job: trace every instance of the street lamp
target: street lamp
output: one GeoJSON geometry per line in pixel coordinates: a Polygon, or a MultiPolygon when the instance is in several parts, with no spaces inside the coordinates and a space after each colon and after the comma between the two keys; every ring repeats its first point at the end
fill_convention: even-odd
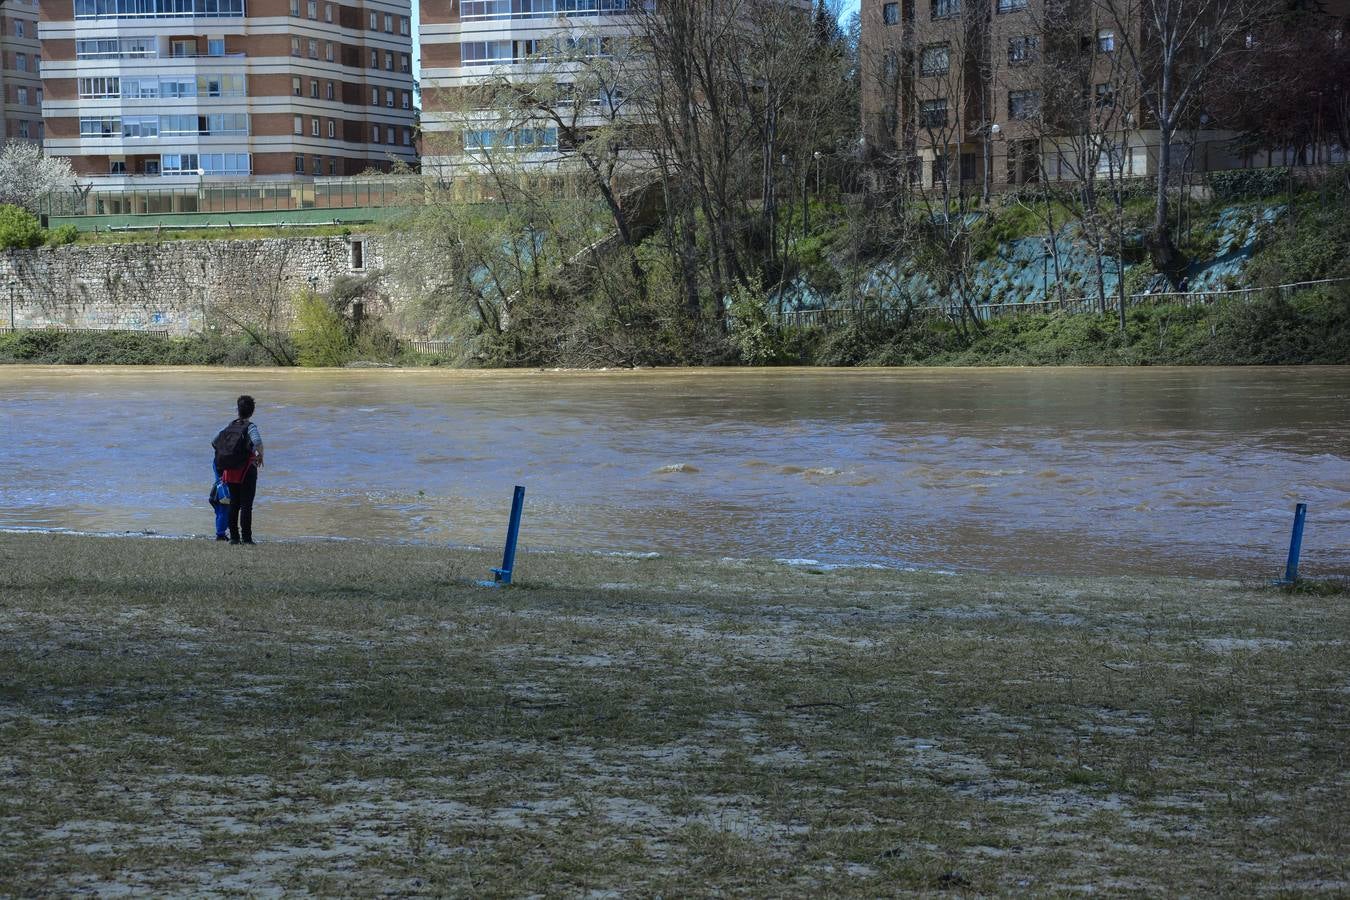
{"type": "Polygon", "coordinates": [[[988,205],[991,196],[992,166],[993,155],[991,143],[992,139],[1001,133],[1001,126],[995,122],[988,124],[982,129],[985,133],[983,142],[984,146],[983,202],[988,205]]]}
{"type": "Polygon", "coordinates": [[[818,196],[820,194],[821,186],[820,164],[821,164],[822,155],[821,151],[818,150],[813,152],[813,156],[816,166],[816,192],[818,196]]]}

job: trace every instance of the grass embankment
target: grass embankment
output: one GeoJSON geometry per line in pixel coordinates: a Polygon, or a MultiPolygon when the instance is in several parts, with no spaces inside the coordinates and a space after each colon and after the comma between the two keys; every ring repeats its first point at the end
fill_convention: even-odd
{"type": "Polygon", "coordinates": [[[518,587],[494,592],[470,586],[493,561],[486,553],[345,544],[226,546],[207,543],[0,534],[0,893],[314,890],[325,893],[567,894],[615,888],[645,894],[887,895],[904,889],[1048,893],[1089,888],[1155,893],[1345,892],[1348,888],[1345,733],[1350,620],[1343,597],[1289,595],[1239,583],[1154,579],[1023,579],[792,569],[774,564],[533,555],[522,559],[518,587]]]}

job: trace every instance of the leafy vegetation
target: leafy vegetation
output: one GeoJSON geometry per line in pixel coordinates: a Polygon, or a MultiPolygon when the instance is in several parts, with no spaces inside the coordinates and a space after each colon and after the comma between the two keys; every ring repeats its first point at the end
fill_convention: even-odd
{"type": "Polygon", "coordinates": [[[0,249],[6,250],[15,249],[29,249],[39,246],[43,243],[44,233],[36,216],[17,206],[6,204],[0,206],[0,249]]]}

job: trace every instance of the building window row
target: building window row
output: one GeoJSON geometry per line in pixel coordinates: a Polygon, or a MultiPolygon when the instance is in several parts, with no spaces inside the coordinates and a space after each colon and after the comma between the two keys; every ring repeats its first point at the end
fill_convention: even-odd
{"type": "Polygon", "coordinates": [[[155,37],[129,37],[105,39],[76,39],[76,59],[142,59],[158,57],[158,43],[155,37]]]}
{"type": "Polygon", "coordinates": [[[74,0],[74,14],[76,19],[168,18],[242,18],[244,14],[244,0],[74,0]]]}
{"type": "MultiPolygon", "coordinates": [[[[338,139],[337,120],[330,118],[325,119],[311,115],[308,119],[308,136],[321,139],[326,132],[327,139],[338,139]]],[[[370,143],[380,143],[395,144],[399,129],[392,125],[381,126],[377,123],[370,123],[370,143]]],[[[293,125],[293,133],[297,136],[306,136],[306,116],[295,115],[293,125]]],[[[401,128],[403,145],[411,147],[411,129],[406,126],[401,128]]]]}
{"type": "MultiPolygon", "coordinates": [[[[291,57],[316,59],[320,58],[321,42],[316,39],[291,36],[291,57]]],[[[392,72],[396,70],[395,55],[392,51],[384,51],[381,58],[381,51],[373,47],[369,51],[369,69],[380,69],[382,58],[384,70],[392,72]]],[[[336,61],[335,44],[331,41],[322,41],[322,58],[329,62],[336,61]]],[[[397,70],[402,73],[410,73],[411,68],[410,54],[400,53],[397,58],[397,70]]],[[[348,63],[348,54],[343,53],[342,65],[358,66],[359,62],[348,63]]],[[[350,48],[353,53],[360,48],[350,48]]]]}
{"type": "Polygon", "coordinates": [[[622,14],[634,9],[652,7],[652,0],[460,0],[460,16],[462,21],[549,18],[564,16],[570,18],[622,14]]]}
{"type": "MultiPolygon", "coordinates": [[[[395,33],[395,23],[397,22],[398,33],[405,36],[410,34],[410,19],[406,16],[398,16],[396,20],[392,14],[386,13],[382,16],[383,28],[381,29],[381,15],[373,10],[370,14],[370,31],[382,31],[386,33],[395,33]]],[[[320,3],[316,0],[290,0],[289,8],[291,16],[296,17],[305,17],[312,20],[318,20],[320,3]]],[[[341,16],[335,16],[335,3],[326,2],[322,4],[323,22],[332,23],[341,16]]]]}
{"type": "MultiPolygon", "coordinates": [[[[30,72],[30,58],[28,54],[23,52],[16,52],[12,54],[12,69],[21,72],[30,72]]],[[[35,74],[40,73],[41,63],[41,57],[37,54],[33,54],[31,58],[31,71],[35,74]]]]}
{"type": "Polygon", "coordinates": [[[196,135],[203,136],[232,135],[247,135],[249,131],[248,115],[241,112],[203,115],[164,115],[85,117],[80,118],[80,138],[105,139],[146,139],[168,136],[196,135]]]}
{"type": "Polygon", "coordinates": [[[508,130],[486,129],[465,130],[463,137],[465,149],[471,151],[497,149],[524,150],[528,151],[558,149],[558,130],[552,127],[542,128],[526,127],[508,130]]]}
{"type": "Polygon", "coordinates": [[[81,99],[101,99],[105,98],[138,99],[201,97],[246,97],[246,79],[244,75],[232,74],[200,75],[193,78],[169,78],[116,76],[82,77],[78,79],[78,94],[81,99]]]}
{"type": "MultiPolygon", "coordinates": [[[[26,106],[30,105],[30,90],[28,86],[21,85],[11,86],[9,96],[4,99],[21,106],[26,106]]],[[[43,90],[40,86],[33,89],[32,98],[32,105],[41,107],[43,101],[43,90]]]]}
{"type": "Polygon", "coordinates": [[[461,42],[461,65],[465,67],[490,66],[518,63],[528,61],[545,61],[552,57],[575,58],[597,58],[609,55],[609,43],[607,38],[591,36],[571,36],[562,38],[557,37],[515,40],[461,42]]]}

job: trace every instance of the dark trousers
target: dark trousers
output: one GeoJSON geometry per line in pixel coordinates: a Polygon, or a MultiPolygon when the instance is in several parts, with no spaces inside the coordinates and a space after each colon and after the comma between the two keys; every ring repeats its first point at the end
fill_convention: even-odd
{"type": "Polygon", "coordinates": [[[257,467],[249,466],[242,483],[230,485],[229,535],[232,540],[252,541],[252,511],[257,485],[257,467]]]}

